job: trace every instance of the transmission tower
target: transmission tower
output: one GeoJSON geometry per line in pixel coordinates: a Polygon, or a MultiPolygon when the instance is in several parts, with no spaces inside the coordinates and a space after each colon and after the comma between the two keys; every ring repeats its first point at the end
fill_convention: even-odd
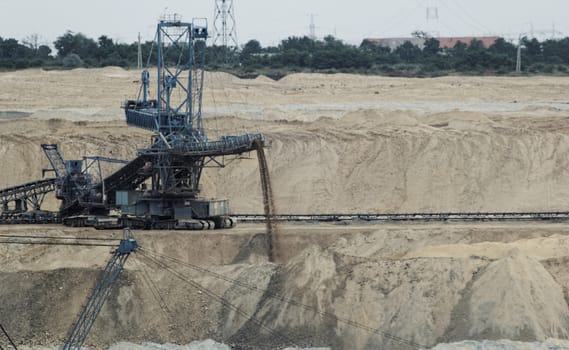
{"type": "Polygon", "coordinates": [[[318,39],[316,37],[316,31],[315,18],[315,14],[310,14],[310,20],[309,31],[310,39],[314,40],[318,39]]]}
{"type": "Polygon", "coordinates": [[[138,36],[138,48],[137,63],[137,67],[138,69],[142,69],[143,62],[142,61],[142,53],[141,40],[141,36],[139,31],[138,36]]]}
{"type": "Polygon", "coordinates": [[[429,21],[433,20],[438,21],[439,18],[438,7],[427,7],[426,10],[426,17],[427,21],[429,21]]]}
{"type": "Polygon", "coordinates": [[[430,2],[427,4],[426,11],[426,19],[428,30],[430,36],[436,37],[440,36],[438,31],[439,17],[439,9],[436,2],[430,2]]]}
{"type": "Polygon", "coordinates": [[[219,45],[225,47],[238,47],[238,43],[236,29],[236,22],[235,18],[233,0],[215,0],[215,13],[213,25],[214,29],[213,38],[213,45],[219,45]]]}

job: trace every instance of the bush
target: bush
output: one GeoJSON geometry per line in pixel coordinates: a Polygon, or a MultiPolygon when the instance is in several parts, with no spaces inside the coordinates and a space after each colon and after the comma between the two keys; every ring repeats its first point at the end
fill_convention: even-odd
{"type": "Polygon", "coordinates": [[[64,57],[64,58],[62,62],[64,67],[69,68],[76,68],[81,67],[84,65],[83,61],[78,54],[71,53],[64,57]]]}

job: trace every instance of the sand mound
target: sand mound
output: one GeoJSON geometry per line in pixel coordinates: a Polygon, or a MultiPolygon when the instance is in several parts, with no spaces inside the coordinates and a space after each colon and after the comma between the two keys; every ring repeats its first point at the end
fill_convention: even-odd
{"type": "Polygon", "coordinates": [[[264,75],[259,75],[253,80],[257,83],[268,84],[275,84],[276,82],[275,80],[268,77],[264,75]]]}
{"type": "Polygon", "coordinates": [[[545,342],[534,342],[530,343],[516,342],[505,340],[499,341],[484,341],[480,342],[474,341],[466,341],[450,344],[441,344],[431,349],[434,350],[564,350],[569,349],[569,342],[561,340],[549,340],[545,342]]]}
{"type": "Polygon", "coordinates": [[[469,244],[454,244],[430,245],[419,250],[406,254],[403,258],[430,257],[459,257],[466,258],[472,256],[482,257],[488,259],[500,259],[508,256],[513,248],[519,249],[523,254],[528,255],[537,260],[561,258],[569,256],[569,237],[557,235],[549,237],[543,237],[516,241],[508,243],[496,242],[488,242],[469,244]]]}
{"type": "Polygon", "coordinates": [[[221,84],[225,84],[236,83],[242,80],[234,75],[228,73],[222,72],[206,72],[205,80],[204,84],[211,88],[219,88],[221,84]]]}
{"type": "Polygon", "coordinates": [[[131,75],[132,77],[132,72],[128,71],[125,69],[121,67],[116,67],[111,66],[107,67],[101,68],[101,72],[102,76],[111,78],[115,78],[128,79],[131,75]]]}
{"type": "Polygon", "coordinates": [[[453,304],[459,301],[461,292],[480,263],[475,260],[451,260],[437,261],[421,259],[406,261],[372,260],[360,259],[312,246],[293,259],[273,277],[271,288],[279,287],[284,296],[295,301],[294,305],[284,305],[276,300],[266,300],[257,315],[277,330],[290,330],[301,324],[311,325],[293,333],[298,339],[311,339],[315,344],[328,345],[339,348],[351,347],[355,349],[378,348],[405,349],[409,344],[393,341],[386,335],[392,335],[411,341],[431,343],[447,329],[453,304]],[[449,280],[447,274],[452,271],[453,278],[449,280]]]}
{"type": "Polygon", "coordinates": [[[185,345],[166,344],[144,343],[139,345],[130,343],[119,343],[114,345],[109,348],[109,350],[230,350],[231,348],[224,344],[218,343],[210,339],[203,341],[195,341],[185,345]]]}
{"type": "Polygon", "coordinates": [[[372,127],[384,127],[388,125],[397,126],[403,126],[410,127],[418,125],[417,119],[412,116],[411,113],[392,113],[374,109],[359,109],[361,110],[346,113],[342,119],[343,123],[354,123],[355,128],[358,129],[365,127],[366,125],[372,127]]]}
{"type": "MultiPolygon", "coordinates": [[[[512,339],[532,341],[565,336],[567,308],[560,287],[537,261],[518,252],[493,262],[476,257],[431,257],[403,258],[395,256],[412,245],[433,245],[430,235],[443,241],[454,240],[465,242],[478,239],[469,233],[473,228],[465,228],[463,232],[445,228],[440,232],[426,226],[376,230],[369,228],[370,233],[350,235],[338,229],[336,242],[330,243],[332,230],[317,235],[311,226],[290,225],[279,240],[292,258],[282,266],[267,263],[262,256],[262,235],[243,235],[239,231],[218,235],[138,232],[137,236],[149,252],[161,252],[203,267],[225,278],[219,278],[176,264],[171,267],[233,304],[231,308],[147,263],[143,256],[135,255],[94,328],[88,344],[101,344],[122,340],[137,343],[143,341],[185,343],[192,339],[210,337],[229,344],[247,344],[278,349],[294,343],[300,346],[330,346],[334,348],[367,349],[385,348],[397,350],[409,349],[407,342],[414,342],[426,347],[442,342],[465,339],[512,339]],[[187,242],[178,239],[188,234],[192,239],[187,242]],[[307,247],[298,254],[290,250],[307,247]],[[394,341],[391,336],[401,337],[402,342],[394,341]],[[319,245],[310,245],[317,237],[319,245]]],[[[60,269],[63,265],[87,266],[89,260],[103,266],[104,260],[61,249],[12,248],[0,252],[5,258],[5,272],[0,273],[0,283],[14,287],[0,290],[0,296],[15,302],[0,307],[0,312],[18,316],[10,322],[13,333],[39,344],[59,343],[99,272],[97,267],[60,269]],[[26,300],[35,300],[41,309],[22,307],[26,300]],[[50,316],[65,304],[65,313],[60,313],[55,323],[50,316]],[[37,322],[30,326],[26,322],[33,314],[37,322]],[[32,272],[35,261],[45,266],[32,272]],[[19,254],[38,259],[22,259],[19,254]],[[59,264],[48,264],[55,259],[59,264]]],[[[550,264],[560,265],[555,278],[565,276],[563,261],[553,259],[550,264]]],[[[85,234],[93,235],[92,231],[84,230],[85,234]]],[[[99,258],[109,256],[104,251],[99,258]]],[[[503,240],[513,239],[504,234],[503,240]]],[[[50,236],[59,234],[51,230],[50,236]]]]}
{"type": "Polygon", "coordinates": [[[540,263],[515,249],[509,256],[490,264],[473,283],[467,316],[469,324],[468,337],[493,339],[498,338],[504,338],[526,340],[545,340],[550,337],[557,338],[566,338],[569,334],[569,311],[561,288],[540,263]]]}

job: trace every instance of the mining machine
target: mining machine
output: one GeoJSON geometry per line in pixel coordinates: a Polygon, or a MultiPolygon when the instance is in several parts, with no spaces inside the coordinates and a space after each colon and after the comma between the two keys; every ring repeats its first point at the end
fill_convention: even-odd
{"type": "Polygon", "coordinates": [[[264,146],[264,137],[261,133],[232,136],[224,136],[217,140],[209,140],[202,123],[202,103],[206,41],[208,32],[206,19],[194,19],[190,22],[183,22],[176,16],[170,16],[160,21],[157,26],[156,37],[156,99],[150,99],[151,73],[146,69],[141,72],[139,96],[136,100],[126,100],[123,106],[128,125],[153,131],[150,147],[138,150],[138,157],[126,166],[134,163],[132,171],[116,173],[105,180],[107,195],[108,202],[120,209],[124,216],[155,218],[152,225],[158,228],[229,228],[234,224],[229,215],[228,200],[207,200],[199,197],[199,185],[203,167],[225,166],[222,157],[240,155],[264,146]],[[142,182],[143,178],[148,178],[150,183],[142,182]]]}
{"type": "Polygon", "coordinates": [[[56,177],[0,191],[3,208],[0,214],[7,217],[18,216],[27,211],[27,203],[38,211],[45,192],[54,191],[62,204],[58,213],[51,216],[52,221],[61,221],[68,226],[94,226],[98,228],[114,228],[127,227],[149,229],[201,229],[228,228],[234,225],[227,199],[205,199],[200,196],[200,180],[204,167],[224,167],[228,156],[235,157],[265,147],[265,139],[261,133],[223,136],[216,140],[208,139],[202,120],[202,103],[206,41],[208,37],[207,19],[198,18],[185,23],[176,15],[163,17],[157,25],[155,41],[148,61],[156,68],[154,78],[151,73],[155,68],[142,69],[137,99],[124,100],[123,106],[127,125],[144,129],[152,132],[150,145],[137,151],[136,158],[128,162],[102,157],[84,157],[80,160],[65,160],[55,144],[41,145],[51,165],[51,170],[56,177]],[[119,169],[108,176],[103,176],[101,162],[123,163],[119,169]],[[157,88],[151,90],[152,80],[157,88]]]}

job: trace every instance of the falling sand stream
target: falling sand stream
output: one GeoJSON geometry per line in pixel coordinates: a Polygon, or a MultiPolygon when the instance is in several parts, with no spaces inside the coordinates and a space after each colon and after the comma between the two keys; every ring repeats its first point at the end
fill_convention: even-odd
{"type": "Polygon", "coordinates": [[[275,212],[275,208],[271,184],[270,177],[263,146],[256,142],[256,147],[259,165],[260,176],[262,189],[263,198],[264,212],[266,219],[268,258],[270,262],[275,262],[275,251],[277,227],[274,218],[275,212]]]}

